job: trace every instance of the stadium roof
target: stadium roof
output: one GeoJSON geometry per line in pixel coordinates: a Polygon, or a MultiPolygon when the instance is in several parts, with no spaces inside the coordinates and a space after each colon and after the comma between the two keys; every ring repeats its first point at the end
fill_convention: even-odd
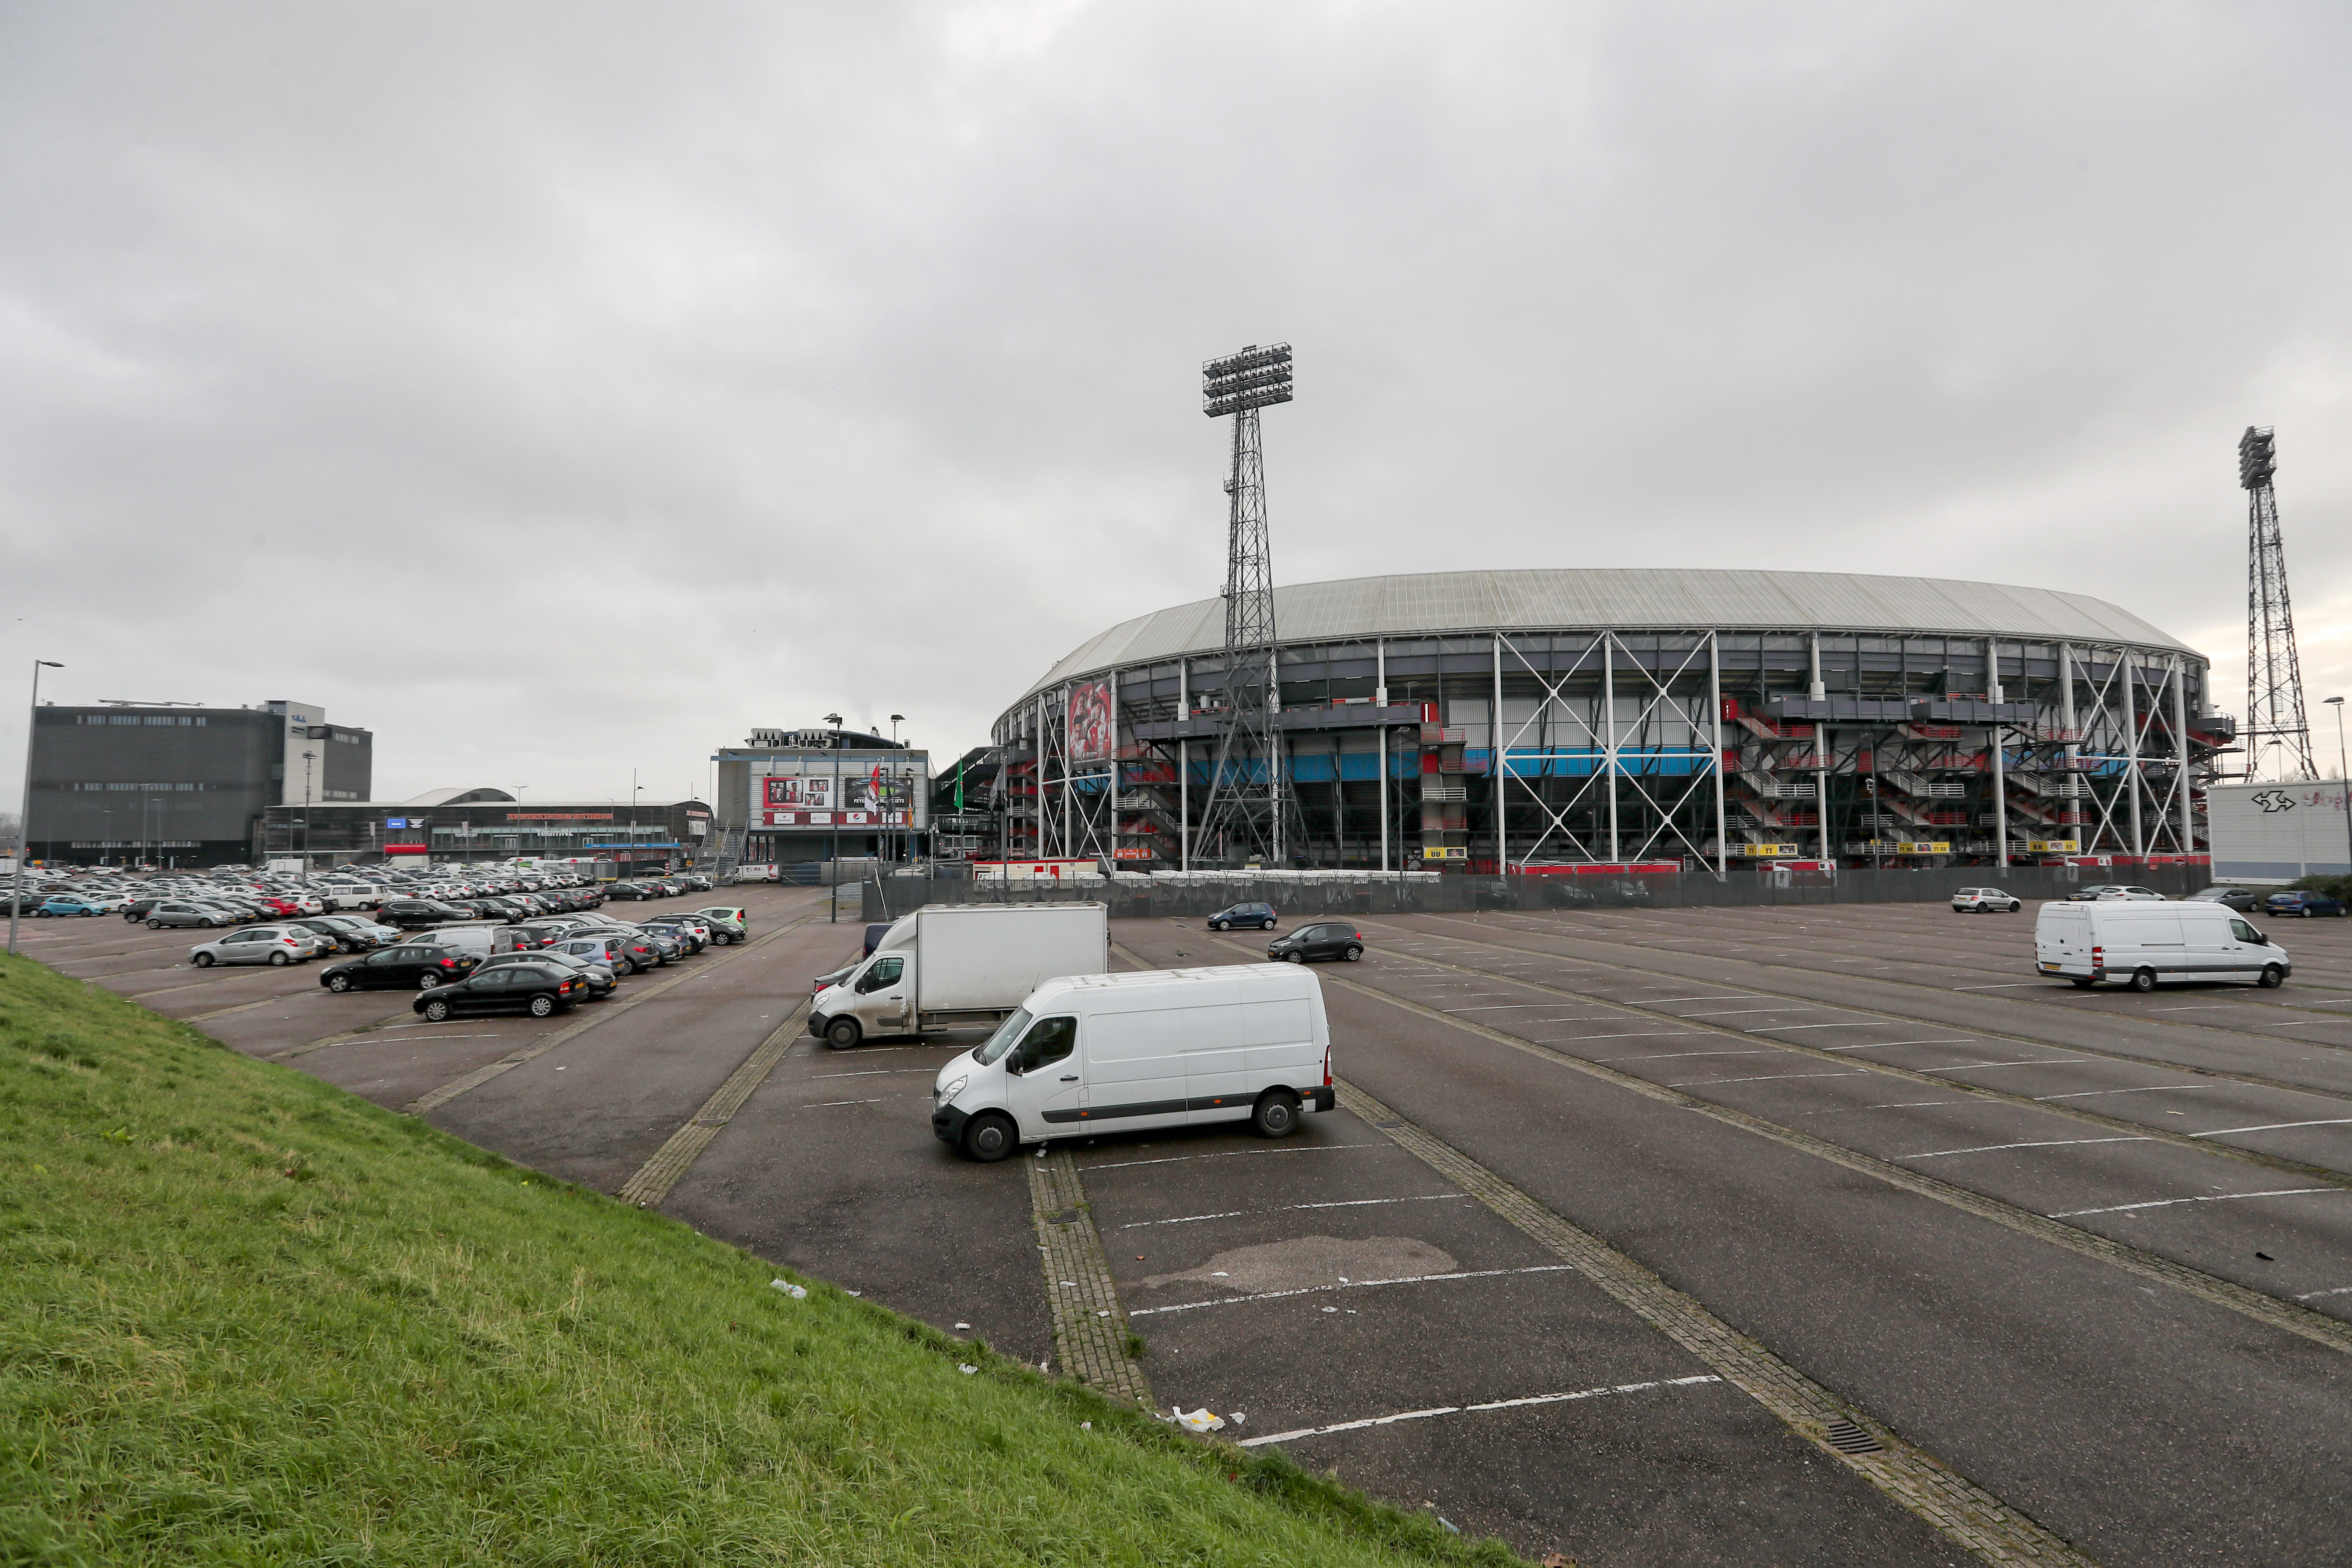
{"type": "MultiPolygon", "coordinates": [[[[2045,589],[1951,580],[1843,574],[1686,569],[1538,569],[1399,574],[1276,587],[1276,623],[1284,644],[1370,637],[1549,628],[1824,630],[2105,642],[2186,649],[2186,644],[2104,599],[2045,589]]],[[[1223,649],[1222,597],[1172,606],[1121,623],[1086,642],[1054,666],[1024,696],[1092,670],[1223,649]]]]}

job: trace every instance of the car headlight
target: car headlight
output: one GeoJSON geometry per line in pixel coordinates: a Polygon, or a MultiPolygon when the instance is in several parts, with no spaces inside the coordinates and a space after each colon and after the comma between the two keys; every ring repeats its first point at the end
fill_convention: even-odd
{"type": "Polygon", "coordinates": [[[943,1105],[951,1101],[969,1083],[969,1075],[957,1078],[935,1092],[935,1104],[943,1105]]]}

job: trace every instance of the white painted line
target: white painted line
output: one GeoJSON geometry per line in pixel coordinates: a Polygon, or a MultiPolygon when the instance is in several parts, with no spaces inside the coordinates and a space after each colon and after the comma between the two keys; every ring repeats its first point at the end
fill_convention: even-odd
{"type": "Polygon", "coordinates": [[[1684,1378],[1597,1387],[1571,1392],[1552,1394],[1461,1406],[1438,1407],[1284,1432],[1240,1441],[1237,1447],[1255,1447],[1454,1414],[1471,1413],[1584,1400],[1608,1395],[1722,1383],[1721,1377],[1709,1374],[1684,1378]]]}
{"type": "Polygon", "coordinates": [[[1576,1271],[1571,1265],[1562,1264],[1475,1271],[1464,1271],[1387,1279],[1350,1280],[1339,1283],[1161,1306],[1129,1310],[1129,1318],[1180,1312],[1231,1304],[1284,1299],[1339,1290],[1402,1284],[1441,1282],[1538,1273],[1576,1271]]]}
{"type": "Polygon", "coordinates": [[[1266,1155],[1317,1152],[1335,1152],[1350,1149],[1373,1149],[1392,1148],[1391,1143],[1354,1145],[1304,1145],[1284,1148],[1227,1151],[1201,1154],[1156,1158],[1148,1160],[1090,1163],[1081,1166],[1082,1173],[1139,1165],[1150,1165],[1205,1158],[1237,1157],[1246,1155],[1266,1155]]]}
{"type": "Polygon", "coordinates": [[[1862,1043],[1843,1047],[1816,1047],[1823,1050],[1836,1052],[1911,1046],[1978,1043],[1974,1037],[1862,1043]]]}
{"type": "Polygon", "coordinates": [[[1924,1159],[1979,1152],[2030,1148],[2152,1141],[2147,1136],[2120,1136],[2106,1138],[2032,1142],[1943,1150],[1896,1156],[1900,1159],[1924,1159]]]}
{"type": "Polygon", "coordinates": [[[885,1102],[880,1099],[865,1100],[834,1102],[822,1102],[804,1107],[801,1109],[813,1109],[834,1108],[845,1106],[871,1104],[885,1102]]]}
{"type": "Polygon", "coordinates": [[[1711,995],[1640,999],[1630,1005],[1653,1005],[1690,1001],[1753,1000],[1757,998],[1750,994],[1711,995]]]}
{"type": "Polygon", "coordinates": [[[1813,1079],[1847,1076],[1869,1076],[1869,1069],[1855,1069],[1850,1072],[1818,1073],[1777,1075],[1708,1080],[1691,1080],[1682,1083],[1669,1083],[1666,1088],[1707,1087],[1721,1084],[1731,1084],[1761,1081],[1776,1081],[1798,1079],[1813,1079]]]}
{"type": "Polygon", "coordinates": [[[2158,1086],[2095,1091],[2082,1091],[2034,1098],[2038,1101],[2095,1097],[2126,1093],[2206,1091],[2225,1087],[2221,1085],[2190,1085],[2187,1086],[2158,1086]]]}
{"type": "Polygon", "coordinates": [[[2255,1026],[2315,1026],[2330,1023],[2342,1024],[2347,1020],[2325,1018],[2315,1020],[2287,1021],[2263,1021],[2255,1026]]]}
{"type": "Polygon", "coordinates": [[[806,1075],[799,1081],[804,1081],[856,1076],[878,1076],[901,1075],[933,1072],[937,1069],[928,1068],[908,1069],[862,1069],[846,1072],[806,1075]]]}
{"type": "Polygon", "coordinates": [[[1759,1032],[1766,1029],[1788,1032],[1832,1027],[1873,1026],[1883,1026],[1883,1020],[1858,1020],[1850,1022],[1835,1022],[1797,1026],[1752,1026],[1749,1032],[1759,1032]]]}
{"type": "Polygon", "coordinates": [[[2040,984],[2045,982],[2036,982],[1986,984],[1953,986],[1948,988],[1957,991],[1964,991],[1983,989],[2024,988],[2040,984]]]}
{"type": "Polygon", "coordinates": [[[2347,1189],[2339,1187],[2315,1187],[2215,1194],[2152,1201],[2053,1214],[2045,1217],[2055,1219],[2111,1213],[2141,1211],[2179,1205],[2325,1193],[2345,1194],[2347,1189]]]}
{"type": "Polygon", "coordinates": [[[1890,1109],[1947,1106],[1961,1102],[1937,1101],[1924,1101],[1920,1102],[1893,1102],[1867,1107],[1867,1109],[1890,1109]]]}
{"type": "Polygon", "coordinates": [[[2270,1124],[2215,1130],[2189,1134],[2192,1138],[2210,1138],[2231,1134],[2324,1125],[2339,1125],[2352,1123],[2351,1118],[2270,1124]]]}
{"type": "Polygon", "coordinates": [[[1223,1212],[1125,1224],[1118,1228],[1137,1228],[1299,1210],[1314,1210],[1352,1206],[1366,1206],[1415,1201],[1477,1201],[1465,1193],[1451,1193],[1391,1198],[1333,1201],[1282,1205],[1265,1209],[1223,1212]]]}
{"type": "Polygon", "coordinates": [[[1697,1031],[1635,1031],[1559,1037],[1558,1041],[1538,1043],[1561,1043],[1597,1039],[1639,1037],[1696,1037],[1701,1033],[1697,1031]]]}
{"type": "Polygon", "coordinates": [[[1784,1013],[1793,1011],[1825,1010],[1820,1005],[1806,1005],[1790,1007],[1776,1007],[1723,1010],[1696,1014],[1677,1016],[1686,1018],[1696,1018],[1760,1014],[1784,1013]]]}
{"type": "Polygon", "coordinates": [[[1751,1056],[1772,1055],[1777,1053],[1769,1049],[1695,1052],[1660,1053],[1613,1058],[1598,1058],[1601,1064],[1633,1061],[1739,1055],[1751,1056]]]}
{"type": "Polygon", "coordinates": [[[2310,1300],[2331,1296],[2352,1293],[2352,1285],[2327,1289],[2302,1294],[2293,1298],[2297,1300],[2310,1300]]]}
{"type": "Polygon", "coordinates": [[[1524,1004],[1504,1004],[1482,1005],[1477,1006],[1443,1009],[1446,1013],[1454,1014],[1490,1010],[1520,1010],[1539,1007],[1548,1004],[1528,1003],[1524,1004]]]}
{"type": "Polygon", "coordinates": [[[2035,1065],[2080,1065],[2088,1058],[2041,1058],[1997,1062],[1984,1062],[1949,1067],[1916,1069],[1923,1074],[1928,1074],[2035,1065]]]}

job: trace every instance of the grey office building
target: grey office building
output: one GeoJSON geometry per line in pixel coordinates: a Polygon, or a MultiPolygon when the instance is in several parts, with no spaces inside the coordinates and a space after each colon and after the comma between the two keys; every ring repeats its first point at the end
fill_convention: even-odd
{"type": "Polygon", "coordinates": [[[372,732],[328,721],[319,705],[281,700],[237,708],[116,704],[79,707],[44,705],[34,713],[31,778],[26,826],[30,858],[54,863],[119,863],[144,858],[159,865],[186,867],[257,860],[265,815],[274,805],[368,800],[372,784],[372,732]]]}

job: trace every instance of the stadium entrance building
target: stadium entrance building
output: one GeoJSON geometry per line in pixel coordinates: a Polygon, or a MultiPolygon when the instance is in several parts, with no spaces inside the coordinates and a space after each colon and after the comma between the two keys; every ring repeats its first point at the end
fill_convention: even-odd
{"type": "MultiPolygon", "coordinates": [[[[2236,722],[2210,708],[2207,660],[2160,629],[2109,602],[2051,590],[1934,579],[1771,572],[1537,570],[1402,575],[1276,589],[1276,752],[1224,765],[1279,771],[1297,805],[1285,856],[1292,867],[1533,871],[1665,863],[1723,874],[1736,862],[1935,866],[2083,862],[2118,866],[2202,863],[2208,853],[2204,788],[2236,722]]],[[[1011,857],[1092,858],[1136,870],[1202,868],[1193,843],[1223,725],[1223,604],[1212,598],[1121,622],[1063,658],[997,719],[999,840],[1011,857]]]]}

